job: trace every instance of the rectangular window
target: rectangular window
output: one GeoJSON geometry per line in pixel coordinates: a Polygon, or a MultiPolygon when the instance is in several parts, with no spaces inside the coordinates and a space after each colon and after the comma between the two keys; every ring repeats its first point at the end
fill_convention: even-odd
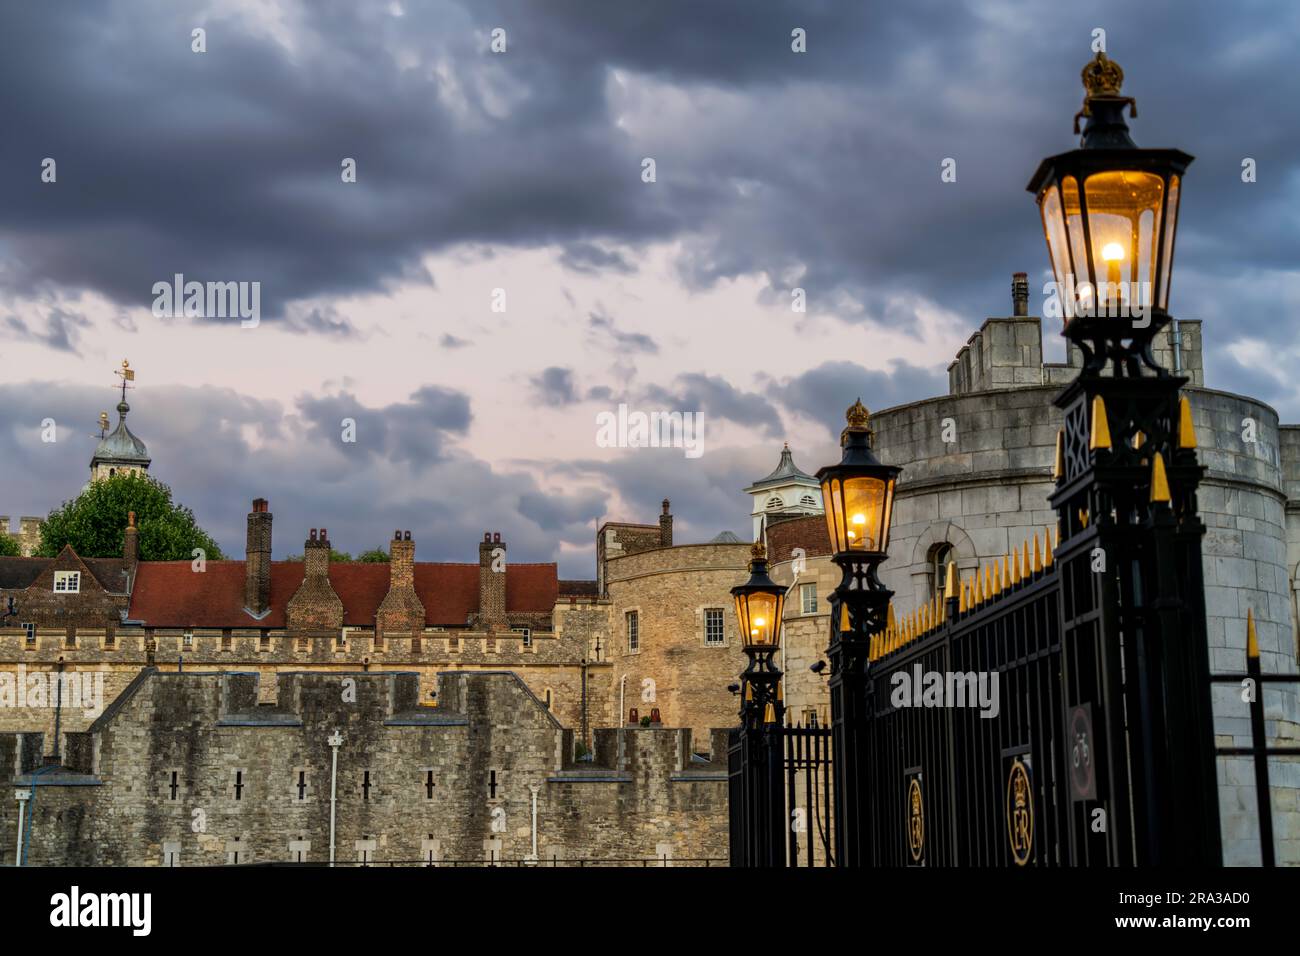
{"type": "Polygon", "coordinates": [[[111,628],[106,631],[104,642],[104,647],[107,649],[111,649],[115,647],[116,641],[115,633],[111,628]]]}
{"type": "Polygon", "coordinates": [[[724,644],[724,610],[719,608],[709,608],[704,610],[705,636],[705,644],[717,646],[724,644]]]}
{"type": "Polygon", "coordinates": [[[80,571],[54,571],[53,589],[54,593],[79,593],[80,587],[80,571]]]}
{"type": "Polygon", "coordinates": [[[193,632],[187,631],[183,633],[182,642],[182,648],[186,650],[192,650],[194,642],[193,632]]]}
{"type": "Polygon", "coordinates": [[[626,627],[627,647],[629,652],[639,652],[639,624],[637,611],[628,611],[625,616],[626,618],[626,627]]]}
{"type": "Polygon", "coordinates": [[[34,623],[24,623],[22,626],[25,632],[25,642],[28,647],[36,647],[36,627],[34,623]]]}
{"type": "Polygon", "coordinates": [[[232,649],[232,638],[231,629],[223,629],[221,640],[221,650],[228,651],[232,649]]]}
{"type": "Polygon", "coordinates": [[[804,614],[814,614],[818,612],[817,587],[815,583],[802,584],[800,588],[801,606],[801,612],[804,614]]]}
{"type": "Polygon", "coordinates": [[[512,630],[522,635],[522,647],[531,647],[532,643],[531,633],[531,629],[527,627],[517,627],[512,629],[512,630]]]}

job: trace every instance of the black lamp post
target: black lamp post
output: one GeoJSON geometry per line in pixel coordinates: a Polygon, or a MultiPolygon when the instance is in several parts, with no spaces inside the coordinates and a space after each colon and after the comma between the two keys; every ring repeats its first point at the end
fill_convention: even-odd
{"type": "Polygon", "coordinates": [[[1074,857],[1095,854],[1149,864],[1219,864],[1219,830],[1201,554],[1203,525],[1197,515],[1196,490],[1205,469],[1197,462],[1190,400],[1179,392],[1188,380],[1156,364],[1151,349],[1157,333],[1170,322],[1168,306],[1182,178],[1193,157],[1177,149],[1139,149],[1130,137],[1123,111],[1135,115],[1134,99],[1119,94],[1124,72],[1101,52],[1082,69],[1085,103],[1075,119],[1087,118],[1079,148],[1043,160],[1027,188],[1036,195],[1062,307],[1064,335],[1084,353],[1083,371],[1053,401],[1063,412],[1057,485],[1049,500],[1059,516],[1058,576],[1090,589],[1101,612],[1096,621],[1066,618],[1062,636],[1064,707],[1095,706],[1101,710],[1108,733],[1096,737],[1093,755],[1113,824],[1103,834],[1088,826],[1084,802],[1072,801],[1067,836],[1074,857]],[[1106,571],[1094,572],[1091,557],[1098,549],[1107,555],[1106,571]]]}
{"type": "Polygon", "coordinates": [[[768,574],[765,547],[761,541],[753,545],[749,581],[732,589],[742,648],[748,659],[748,667],[742,675],[743,698],[740,715],[743,727],[756,729],[770,725],[783,726],[783,703],[780,693],[781,672],[773,661],[779,645],[786,589],[773,581],[768,574]]]}
{"type": "Polygon", "coordinates": [[[869,821],[866,813],[869,727],[867,680],[871,637],[885,629],[892,592],[883,586],[876,571],[887,555],[896,480],[902,468],[883,464],[872,451],[873,434],[868,411],[858,399],[846,412],[847,424],[841,435],[842,458],[839,464],[821,468],[818,473],[834,562],[841,568],[842,580],[829,599],[831,606],[831,636],[829,648],[832,737],[837,800],[834,808],[836,865],[846,867],[864,865],[868,860],[869,821]]]}
{"type": "Polygon", "coordinates": [[[746,781],[731,797],[738,804],[741,826],[734,826],[731,834],[733,863],[754,866],[784,866],[786,828],[781,728],[784,724],[784,708],[780,682],[782,674],[774,661],[779,645],[786,589],[772,580],[768,574],[765,547],[761,541],[753,544],[749,581],[732,589],[742,648],[749,661],[742,675],[739,744],[743,769],[738,779],[746,781]]]}

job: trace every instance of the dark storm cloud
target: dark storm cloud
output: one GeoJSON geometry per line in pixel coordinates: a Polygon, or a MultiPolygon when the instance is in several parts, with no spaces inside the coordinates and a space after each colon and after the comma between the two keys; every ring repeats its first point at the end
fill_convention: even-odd
{"type": "Polygon", "coordinates": [[[769,393],[786,407],[816,421],[824,423],[836,433],[843,421],[845,409],[856,398],[860,398],[874,411],[946,393],[948,385],[946,375],[899,361],[890,371],[871,370],[852,362],[838,361],[825,363],[785,382],[771,385],[769,393]]]}
{"type": "Polygon", "coordinates": [[[706,419],[719,419],[761,429],[770,435],[779,433],[781,428],[780,416],[774,406],[762,395],[741,390],[720,377],[699,373],[688,373],[676,377],[672,389],[654,385],[645,388],[644,401],[657,404],[670,411],[702,412],[706,419]]]}
{"type": "Polygon", "coordinates": [[[43,331],[34,323],[30,324],[14,315],[7,316],[0,328],[7,336],[20,339],[38,341],[55,350],[78,354],[76,346],[79,329],[89,327],[92,323],[82,315],[57,307],[50,309],[45,319],[43,331]]]}
{"type": "Polygon", "coordinates": [[[9,91],[0,153],[0,286],[12,294],[56,286],[93,289],[126,306],[146,307],[152,283],[178,272],[197,280],[262,280],[264,313],[273,319],[294,299],[382,290],[401,279],[427,281],[420,256],[465,241],[520,246],[561,243],[567,266],[622,274],[632,261],[624,251],[653,240],[679,240],[678,275],[699,287],[742,274],[766,273],[774,296],[804,287],[812,309],[831,309],[850,321],[911,323],[910,303],[929,298],[974,324],[1005,302],[1008,273],[1024,268],[1033,276],[1035,305],[1047,259],[1033,201],[1023,189],[1039,158],[1068,148],[1091,31],[1101,26],[1141,110],[1132,132],[1141,145],[1181,147],[1196,155],[1184,193],[1172,305],[1206,320],[1207,351],[1246,335],[1285,345],[1296,339],[1295,319],[1278,317],[1278,290],[1259,311],[1236,308],[1243,293],[1297,282],[1300,125],[1292,122],[1300,8],[1279,1],[1229,9],[1218,3],[918,3],[879,5],[835,2],[716,0],[707,4],[494,0],[409,4],[402,19],[375,3],[286,6],[292,53],[235,16],[200,16],[206,5],[123,2],[6,5],[0,13],[0,86],[9,91]],[[610,90],[614,70],[623,73],[639,126],[623,126],[610,90]],[[208,54],[190,53],[189,30],[200,20],[208,26],[208,54]],[[640,183],[640,160],[649,153],[658,162],[658,183],[640,183]],[[486,53],[488,32],[507,29],[508,53],[486,53]],[[58,184],[40,183],[40,160],[58,159],[58,184]],[[342,157],[358,160],[358,183],[339,182],[342,157]],[[807,29],[808,53],[790,53],[790,30],[807,29]],[[1258,162],[1259,182],[1240,182],[1244,157],[1258,162]],[[692,110],[673,114],[665,91],[679,91],[692,110]],[[957,160],[957,182],[940,182],[940,161],[957,160]],[[1195,298],[1183,295],[1196,275],[1206,279],[1195,298]]]}
{"type": "Polygon", "coordinates": [[[607,273],[630,274],[636,271],[636,267],[616,250],[606,249],[588,241],[567,244],[560,258],[561,263],[571,270],[587,274],[600,274],[607,273]]]}
{"type": "Polygon", "coordinates": [[[520,514],[529,519],[544,531],[576,535],[580,538],[592,538],[591,523],[603,513],[606,496],[593,488],[573,494],[565,494],[530,492],[520,496],[518,508],[520,514]]]}
{"type": "Polygon", "coordinates": [[[547,406],[560,407],[574,403],[579,400],[574,384],[572,369],[557,367],[549,367],[530,380],[534,394],[538,401],[547,406]]]}
{"type": "Polygon", "coordinates": [[[301,396],[298,404],[314,438],[349,458],[356,455],[408,462],[414,467],[423,467],[443,459],[447,432],[463,434],[467,431],[471,416],[468,398],[462,393],[435,386],[426,386],[413,393],[410,401],[374,408],[365,407],[354,395],[346,392],[322,396],[301,396]]]}
{"type": "Polygon", "coordinates": [[[618,329],[612,318],[599,312],[590,312],[588,325],[597,340],[619,352],[658,354],[659,348],[654,339],[644,333],[628,332],[618,329]]]}

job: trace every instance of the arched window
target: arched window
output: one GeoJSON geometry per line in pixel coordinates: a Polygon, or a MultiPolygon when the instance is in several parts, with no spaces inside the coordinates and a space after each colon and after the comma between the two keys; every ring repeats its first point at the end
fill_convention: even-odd
{"type": "Polygon", "coordinates": [[[946,581],[946,571],[948,563],[955,558],[955,552],[951,544],[944,542],[935,543],[930,549],[927,558],[928,568],[929,596],[931,600],[938,596],[942,599],[946,599],[944,592],[946,581]]]}
{"type": "Polygon", "coordinates": [[[766,504],[766,510],[775,510],[780,508],[783,506],[783,502],[780,496],[772,496],[766,504]]]}
{"type": "Polygon", "coordinates": [[[816,507],[816,499],[810,495],[804,495],[801,500],[801,504],[806,507],[816,507]]]}

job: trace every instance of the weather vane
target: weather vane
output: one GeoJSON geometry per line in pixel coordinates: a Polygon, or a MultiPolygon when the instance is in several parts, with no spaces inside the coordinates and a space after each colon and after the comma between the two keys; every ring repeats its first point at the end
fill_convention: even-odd
{"type": "Polygon", "coordinates": [[[124,358],[121,369],[115,370],[115,374],[121,377],[122,402],[125,402],[125,393],[128,387],[128,382],[134,381],[135,377],[135,371],[130,368],[129,361],[124,358]]]}

